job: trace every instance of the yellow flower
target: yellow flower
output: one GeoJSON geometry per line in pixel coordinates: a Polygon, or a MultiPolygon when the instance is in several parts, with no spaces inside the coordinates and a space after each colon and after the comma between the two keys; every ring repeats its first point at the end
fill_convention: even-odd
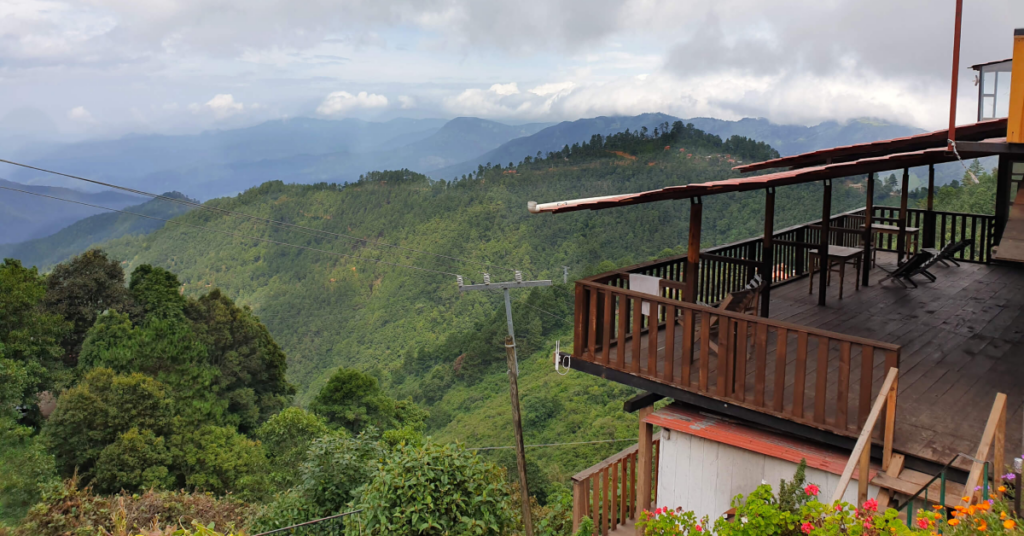
{"type": "Polygon", "coordinates": [[[961,498],[963,499],[961,500],[968,502],[971,500],[970,496],[965,496],[961,498]]]}
{"type": "Polygon", "coordinates": [[[941,505],[935,504],[937,505],[932,505],[932,508],[936,510],[940,510],[944,507],[941,505]]]}
{"type": "Polygon", "coordinates": [[[978,530],[983,532],[987,530],[987,524],[985,521],[981,521],[979,525],[978,526],[978,530]]]}
{"type": "Polygon", "coordinates": [[[1006,491],[1006,486],[999,486],[997,489],[998,492],[1002,493],[1006,491]]]}
{"type": "Polygon", "coordinates": [[[1006,517],[1006,512],[1001,512],[1000,515],[1000,520],[1005,520],[1007,516],[1006,517]]]}
{"type": "Polygon", "coordinates": [[[1003,524],[1004,528],[1008,530],[1012,530],[1015,526],[1015,522],[1012,520],[1006,520],[1003,524]]]}
{"type": "Polygon", "coordinates": [[[960,522],[960,520],[955,518],[950,520],[949,519],[948,524],[951,526],[957,526],[960,522]]]}

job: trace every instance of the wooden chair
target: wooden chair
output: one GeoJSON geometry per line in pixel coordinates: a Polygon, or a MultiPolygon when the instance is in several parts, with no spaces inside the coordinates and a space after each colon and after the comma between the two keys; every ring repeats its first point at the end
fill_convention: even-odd
{"type": "Polygon", "coordinates": [[[973,239],[966,239],[958,242],[950,242],[940,250],[932,248],[923,248],[922,251],[934,255],[939,263],[944,266],[949,267],[948,261],[959,267],[961,265],[954,259],[955,255],[973,244],[973,239]]]}
{"type": "MultiPolygon", "coordinates": [[[[761,293],[765,286],[763,281],[755,287],[729,293],[715,308],[722,311],[753,315],[757,315],[759,310],[759,301],[761,293]]],[[[714,352],[718,353],[718,345],[715,337],[718,332],[719,316],[715,315],[711,318],[709,326],[709,345],[714,352]]],[[[695,340],[699,340],[700,326],[700,319],[703,315],[696,315],[694,324],[695,340]]],[[[681,326],[683,321],[681,316],[677,321],[681,326]]]]}

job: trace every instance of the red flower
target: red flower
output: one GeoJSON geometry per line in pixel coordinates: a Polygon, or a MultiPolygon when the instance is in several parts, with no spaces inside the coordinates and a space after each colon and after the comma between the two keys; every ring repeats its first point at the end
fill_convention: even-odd
{"type": "Polygon", "coordinates": [[[801,527],[801,531],[806,534],[810,534],[813,530],[814,528],[812,524],[808,523],[804,523],[801,527]]]}
{"type": "Polygon", "coordinates": [[[702,526],[698,524],[696,525],[695,526],[695,530],[698,532],[702,532],[703,530],[702,526]]]}
{"type": "Polygon", "coordinates": [[[806,495],[811,496],[817,496],[820,491],[819,487],[814,484],[808,484],[804,489],[806,495]]]}
{"type": "Polygon", "coordinates": [[[872,511],[877,511],[878,507],[878,502],[874,499],[870,499],[865,502],[863,506],[865,510],[872,511]]]}
{"type": "Polygon", "coordinates": [[[917,526],[922,529],[924,529],[928,528],[928,523],[926,519],[920,518],[917,521],[917,526]]]}

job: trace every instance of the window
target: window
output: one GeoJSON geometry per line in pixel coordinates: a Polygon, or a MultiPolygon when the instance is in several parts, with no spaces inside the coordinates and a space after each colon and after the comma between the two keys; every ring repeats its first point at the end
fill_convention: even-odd
{"type": "Polygon", "coordinates": [[[1008,117],[1012,60],[1007,60],[984,65],[974,66],[979,72],[978,120],[1008,117]]]}

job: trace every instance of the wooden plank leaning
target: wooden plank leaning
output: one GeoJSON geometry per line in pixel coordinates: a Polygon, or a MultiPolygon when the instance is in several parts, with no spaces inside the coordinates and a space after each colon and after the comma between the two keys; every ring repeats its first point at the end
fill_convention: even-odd
{"type": "Polygon", "coordinates": [[[979,487],[981,481],[984,461],[988,458],[990,450],[995,442],[994,470],[993,474],[998,475],[1003,469],[1003,454],[1005,439],[1005,433],[1007,398],[1005,393],[997,393],[990,415],[987,422],[964,489],[969,504],[980,492],[971,492],[974,488],[979,487]],[[996,443],[997,436],[1002,440],[996,443]]]}
{"type": "Polygon", "coordinates": [[[872,433],[883,408],[886,404],[889,393],[896,385],[898,374],[898,369],[890,368],[878,394],[847,464],[832,498],[833,503],[842,499],[851,480],[855,469],[859,463],[862,463],[862,453],[866,448],[870,454],[870,444],[872,433]]]}

